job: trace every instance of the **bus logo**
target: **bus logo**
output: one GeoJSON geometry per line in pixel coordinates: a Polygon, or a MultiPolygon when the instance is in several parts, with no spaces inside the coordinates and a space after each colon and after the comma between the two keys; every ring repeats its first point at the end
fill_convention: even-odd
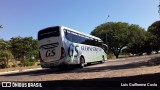
{"type": "Polygon", "coordinates": [[[42,49],[46,49],[47,50],[45,56],[48,57],[53,56],[57,53],[55,53],[55,48],[58,47],[59,43],[57,42],[55,43],[54,43],[43,45],[38,48],[42,49]]]}
{"type": "Polygon", "coordinates": [[[74,44],[70,44],[70,45],[68,49],[68,53],[69,57],[77,57],[78,55],[78,47],[80,46],[74,46],[74,44]]]}
{"type": "Polygon", "coordinates": [[[46,55],[46,57],[54,56],[55,54],[54,50],[56,49],[51,49],[53,50],[47,50],[46,55]]]}

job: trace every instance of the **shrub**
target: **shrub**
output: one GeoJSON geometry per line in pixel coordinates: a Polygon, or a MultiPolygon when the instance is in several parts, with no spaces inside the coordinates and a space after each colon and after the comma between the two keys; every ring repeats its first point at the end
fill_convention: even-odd
{"type": "Polygon", "coordinates": [[[33,59],[27,59],[25,60],[24,61],[24,66],[33,66],[35,62],[35,60],[33,59]]]}
{"type": "Polygon", "coordinates": [[[2,69],[6,68],[6,65],[4,63],[0,63],[0,69],[2,69]]]}
{"type": "Polygon", "coordinates": [[[115,58],[114,54],[110,53],[107,55],[108,60],[109,59],[111,59],[115,58]]]}

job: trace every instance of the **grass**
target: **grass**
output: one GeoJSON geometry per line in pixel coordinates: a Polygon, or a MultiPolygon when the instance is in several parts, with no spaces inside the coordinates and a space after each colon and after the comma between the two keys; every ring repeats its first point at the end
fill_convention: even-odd
{"type": "Polygon", "coordinates": [[[22,71],[26,69],[41,68],[39,67],[41,67],[39,63],[41,62],[37,62],[32,66],[20,67],[21,66],[7,68],[1,69],[0,68],[0,72],[5,72],[12,71],[16,71],[17,70],[22,71]]]}

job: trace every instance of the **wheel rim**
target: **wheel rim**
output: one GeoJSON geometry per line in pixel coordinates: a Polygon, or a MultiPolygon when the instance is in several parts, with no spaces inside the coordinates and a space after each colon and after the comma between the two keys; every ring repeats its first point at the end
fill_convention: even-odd
{"type": "Polygon", "coordinates": [[[104,63],[105,62],[104,55],[103,58],[102,63],[104,63]]]}
{"type": "Polygon", "coordinates": [[[81,67],[84,67],[84,59],[81,57],[80,61],[81,65],[80,63],[81,67]]]}

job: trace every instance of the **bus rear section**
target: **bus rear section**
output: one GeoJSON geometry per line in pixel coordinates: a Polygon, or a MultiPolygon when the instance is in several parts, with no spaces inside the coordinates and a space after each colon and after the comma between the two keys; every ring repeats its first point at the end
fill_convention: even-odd
{"type": "Polygon", "coordinates": [[[58,66],[62,63],[63,60],[61,60],[65,57],[65,53],[62,42],[61,31],[59,26],[55,26],[57,27],[51,27],[43,29],[38,32],[38,44],[41,64],[41,67],[46,68],[48,68],[58,66]]]}

